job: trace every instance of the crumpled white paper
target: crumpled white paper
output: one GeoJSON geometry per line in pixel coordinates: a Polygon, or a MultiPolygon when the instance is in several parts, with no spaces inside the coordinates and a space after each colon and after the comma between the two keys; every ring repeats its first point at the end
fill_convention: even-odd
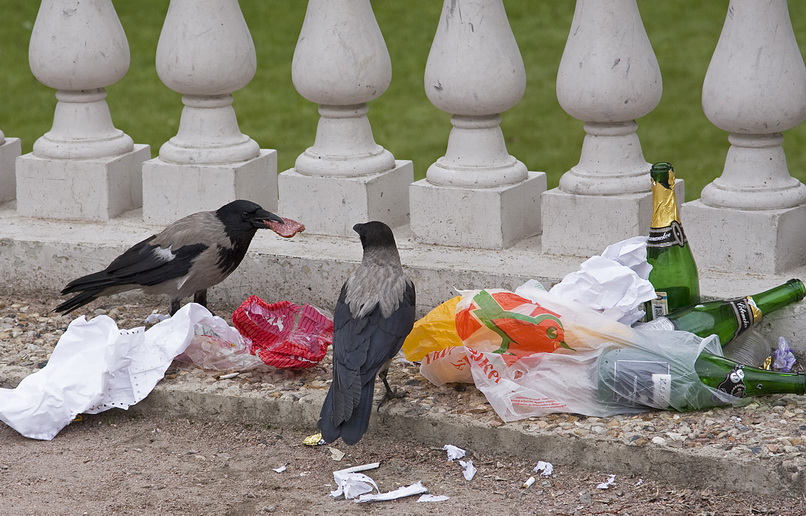
{"type": "Polygon", "coordinates": [[[538,472],[543,476],[551,476],[553,473],[553,464],[548,462],[543,461],[539,461],[534,468],[533,471],[537,473],[538,472]]]}
{"type": "Polygon", "coordinates": [[[345,499],[351,499],[356,498],[366,493],[370,493],[373,489],[379,491],[376,483],[372,478],[362,473],[354,472],[347,472],[335,471],[334,478],[337,484],[337,490],[331,491],[330,495],[335,498],[343,495],[345,499]]]}
{"type": "Polygon", "coordinates": [[[183,352],[194,336],[194,326],[200,320],[213,315],[200,304],[188,303],[172,317],[146,330],[142,327],[121,331],[110,317],[102,315],[88,321],[82,316],[72,321],[60,339],[45,367],[23,379],[15,389],[0,389],[0,419],[26,437],[43,440],[51,440],[80,413],[94,414],[112,408],[126,409],[144,399],[162,378],[174,357],[183,352]]]}
{"type": "Polygon", "coordinates": [[[371,464],[361,465],[334,471],[333,475],[337,488],[329,493],[334,498],[344,495],[345,499],[351,499],[365,493],[371,492],[373,488],[378,491],[377,484],[368,476],[359,472],[377,468],[381,465],[378,463],[371,464]]]}
{"type": "Polygon", "coordinates": [[[428,489],[419,481],[414,484],[408,486],[404,486],[394,490],[383,493],[371,494],[363,494],[359,496],[357,502],[387,501],[419,494],[428,493],[428,489]]]}
{"type": "Polygon", "coordinates": [[[357,502],[387,501],[419,494],[428,493],[428,489],[419,482],[408,486],[404,486],[392,491],[381,493],[373,479],[367,475],[359,472],[377,468],[380,463],[374,463],[333,471],[334,480],[337,486],[335,490],[331,491],[330,495],[335,498],[343,495],[345,499],[353,499],[357,502]],[[374,489],[378,493],[371,493],[374,489]]]}
{"type": "Polygon", "coordinates": [[[447,457],[449,461],[451,461],[465,457],[466,453],[465,450],[450,444],[445,444],[442,449],[447,452],[447,457]]]}
{"type": "Polygon", "coordinates": [[[609,489],[613,484],[614,486],[615,482],[616,475],[610,474],[612,475],[608,475],[608,479],[606,482],[598,484],[596,487],[598,489],[609,489]]]}
{"type": "Polygon", "coordinates": [[[643,303],[655,298],[655,290],[647,278],[652,268],[646,260],[646,247],[647,237],[639,235],[608,246],[601,256],[594,256],[581,264],[579,270],[566,275],[561,282],[550,289],[551,293],[582,304],[626,325],[631,325],[644,316],[643,303]]]}
{"type": "MultiPolygon", "coordinates": [[[[449,444],[445,444],[442,449],[446,451],[448,460],[451,461],[458,459],[464,458],[466,454],[466,450],[460,448],[449,444]]],[[[464,461],[460,460],[458,461],[463,470],[463,475],[467,481],[472,480],[477,472],[477,468],[473,464],[472,460],[464,461]]]]}

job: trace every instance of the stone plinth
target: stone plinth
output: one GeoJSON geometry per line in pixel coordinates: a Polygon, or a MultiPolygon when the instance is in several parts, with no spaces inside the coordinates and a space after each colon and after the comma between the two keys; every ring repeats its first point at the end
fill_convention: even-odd
{"type": "MultiPolygon", "coordinates": [[[[608,246],[624,239],[640,235],[648,235],[652,217],[652,193],[637,193],[617,195],[585,195],[571,194],[556,188],[544,193],[542,199],[543,231],[542,248],[545,253],[560,255],[572,255],[586,257],[600,254],[608,246]]],[[[679,211],[685,196],[685,181],[677,178],[675,182],[675,194],[679,211]]],[[[690,223],[681,215],[683,226],[688,236],[690,223]]],[[[647,173],[646,182],[651,181],[647,173]]]]}
{"type": "Polygon", "coordinates": [[[682,215],[685,231],[699,267],[725,271],[734,271],[738,273],[777,274],[806,264],[806,205],[778,210],[745,210],[709,207],[698,200],[683,204],[682,215]]]}
{"type": "MultiPolygon", "coordinates": [[[[0,147],[0,202],[12,201],[16,196],[15,160],[21,155],[21,140],[18,138],[5,138],[4,142],[0,147]]],[[[0,135],[0,141],[2,141],[1,133],[0,135]]]]}
{"type": "Polygon", "coordinates": [[[149,145],[135,144],[134,149],[121,155],[105,158],[74,160],[43,158],[28,154],[19,157],[16,162],[17,202],[17,212],[23,216],[56,219],[76,219],[96,221],[106,221],[124,212],[142,206],[142,183],[141,166],[150,156],[149,145]]]}
{"type": "Polygon", "coordinates": [[[413,163],[408,160],[396,160],[394,168],[388,171],[369,175],[346,177],[304,175],[292,168],[280,174],[278,179],[280,192],[279,213],[305,224],[307,233],[341,236],[355,236],[352,228],[356,223],[379,220],[394,228],[407,223],[409,214],[409,187],[413,180],[413,163]]]}
{"type": "MultiPolygon", "coordinates": [[[[648,234],[652,213],[652,193],[641,193],[605,196],[569,194],[557,188],[545,192],[542,197],[543,234],[542,239],[543,251],[550,254],[573,255],[584,257],[600,254],[609,245],[630,237],[648,234]]],[[[684,223],[684,228],[688,229],[688,225],[684,223]]]]}
{"type": "Polygon", "coordinates": [[[214,210],[235,199],[247,199],[256,202],[269,211],[274,211],[277,207],[277,152],[272,149],[261,149],[258,157],[245,161],[228,164],[180,164],[165,162],[159,158],[151,159],[143,164],[143,218],[146,223],[167,224],[191,213],[214,210]]]}
{"type": "Polygon", "coordinates": [[[426,243],[476,248],[499,249],[511,246],[520,240],[540,233],[541,227],[540,196],[546,189],[547,182],[545,172],[528,172],[527,179],[519,183],[492,188],[473,189],[462,187],[436,186],[424,179],[411,184],[411,228],[418,241],[426,243]]]}

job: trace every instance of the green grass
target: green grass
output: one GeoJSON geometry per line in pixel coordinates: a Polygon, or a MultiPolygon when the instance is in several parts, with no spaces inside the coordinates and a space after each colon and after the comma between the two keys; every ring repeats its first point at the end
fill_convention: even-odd
{"type": "MultiPolygon", "coordinates": [[[[687,185],[686,200],[698,199],[701,188],[721,174],[728,146],[727,134],[709,123],[701,109],[702,82],[724,20],[728,1],[669,0],[639,0],[639,7],[663,75],[663,97],[657,109],[637,122],[646,160],[672,162],[687,185]]],[[[574,2],[541,0],[505,0],[505,5],[526,66],[527,88],[523,100],[504,115],[503,127],[509,151],[533,170],[547,172],[549,187],[556,187],[561,175],[577,163],[583,136],[582,122],[569,117],[558,105],[555,89],[556,75],[573,14],[574,2]]],[[[439,0],[377,0],[372,3],[392,59],[394,80],[385,94],[370,104],[369,115],[377,142],[390,150],[397,158],[414,160],[416,179],[424,177],[427,167],[444,153],[450,127],[449,116],[429,103],[423,89],[423,73],[442,4],[439,0]]],[[[300,0],[242,0],[241,5],[257,48],[258,70],[253,82],[233,95],[241,129],[265,148],[278,149],[279,171],[291,168],[297,156],[313,143],[317,119],[317,106],[300,97],[291,84],[291,61],[307,3],[300,0]]],[[[157,77],[154,64],[157,43],[168,4],[168,0],[114,1],[131,48],[131,67],[122,81],[108,88],[108,100],[115,125],[129,134],[136,143],[148,143],[154,156],[164,142],[176,134],[182,106],[180,95],[166,88],[157,77]]],[[[34,140],[50,129],[55,101],[52,90],[36,81],[28,67],[28,42],[39,3],[0,0],[3,21],[0,30],[0,129],[9,137],[21,137],[24,152],[30,152],[34,140]]],[[[806,182],[806,123],[785,133],[785,146],[791,174],[806,182]]],[[[806,47],[806,1],[789,1],[790,13],[801,49],[806,47]]]]}

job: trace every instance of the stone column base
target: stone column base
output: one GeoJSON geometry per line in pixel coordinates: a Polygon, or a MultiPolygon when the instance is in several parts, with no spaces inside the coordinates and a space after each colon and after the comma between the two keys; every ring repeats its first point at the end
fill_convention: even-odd
{"type": "Polygon", "coordinates": [[[806,263],[806,205],[780,210],[742,210],[710,207],[696,200],[683,205],[681,216],[684,220],[683,225],[698,267],[741,273],[778,274],[806,263]]]}
{"type": "Polygon", "coordinates": [[[272,149],[262,149],[257,157],[246,161],[228,164],[180,164],[166,162],[157,157],[143,163],[143,219],[146,223],[164,225],[190,214],[202,211],[212,211],[236,199],[246,199],[260,204],[264,209],[274,212],[277,208],[277,151],[272,149]]]}
{"type": "Polygon", "coordinates": [[[150,156],[150,146],[136,143],[132,151],[119,156],[87,160],[75,160],[40,158],[31,153],[19,157],[16,162],[17,202],[17,213],[22,216],[55,219],[72,219],[98,221],[106,221],[124,212],[142,206],[142,183],[141,166],[150,156]]]}
{"type": "Polygon", "coordinates": [[[494,188],[472,189],[433,185],[424,179],[411,184],[411,228],[417,239],[425,243],[476,248],[499,249],[509,247],[521,240],[541,233],[541,217],[540,202],[541,194],[546,191],[547,180],[544,172],[529,172],[527,179],[517,184],[494,188]]]}
{"type": "MultiPolygon", "coordinates": [[[[601,254],[607,246],[630,237],[648,234],[652,216],[652,197],[651,192],[610,196],[570,194],[556,188],[544,193],[542,199],[543,228],[542,245],[543,253],[588,257],[601,254]]],[[[688,232],[689,225],[683,220],[684,229],[688,232]]]]}
{"type": "Polygon", "coordinates": [[[5,142],[0,147],[0,202],[5,202],[15,199],[16,195],[15,160],[21,155],[21,140],[18,138],[5,138],[5,142]]]}
{"type": "Polygon", "coordinates": [[[413,180],[413,162],[406,160],[396,160],[394,169],[381,173],[357,177],[311,176],[301,174],[294,169],[286,170],[279,175],[280,205],[279,214],[297,220],[306,226],[306,233],[354,237],[352,228],[355,224],[375,220],[381,221],[393,228],[407,223],[409,214],[409,187],[413,180]]]}

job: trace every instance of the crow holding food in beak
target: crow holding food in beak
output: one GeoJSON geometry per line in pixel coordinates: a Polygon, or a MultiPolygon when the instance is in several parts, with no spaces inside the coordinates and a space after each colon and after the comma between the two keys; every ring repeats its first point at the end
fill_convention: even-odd
{"type": "Polygon", "coordinates": [[[344,283],[335,309],[333,345],[333,379],[321,410],[318,426],[324,441],[329,443],[341,437],[344,443],[352,445],[358,442],[367,430],[371,413],[376,375],[380,376],[387,390],[381,404],[396,395],[389,386],[386,376],[391,359],[399,352],[406,337],[412,329],[415,317],[415,287],[402,268],[399,255],[391,229],[383,222],[373,221],[352,227],[360,236],[363,249],[362,263],[344,283]]]}
{"type": "Polygon", "coordinates": [[[161,232],[138,243],[119,256],[105,270],[73,280],[62,290],[62,294],[78,294],[54,308],[58,312],[67,313],[88,303],[99,297],[135,289],[140,289],[149,294],[164,294],[170,296],[170,315],[179,309],[181,300],[192,295],[195,302],[207,306],[207,289],[221,282],[238,267],[258,229],[270,228],[282,236],[291,236],[305,227],[293,221],[286,221],[251,201],[237,200],[227,204],[215,211],[199,212],[185,217],[171,224],[161,232]],[[288,223],[296,225],[291,234],[286,233],[288,223]]]}

